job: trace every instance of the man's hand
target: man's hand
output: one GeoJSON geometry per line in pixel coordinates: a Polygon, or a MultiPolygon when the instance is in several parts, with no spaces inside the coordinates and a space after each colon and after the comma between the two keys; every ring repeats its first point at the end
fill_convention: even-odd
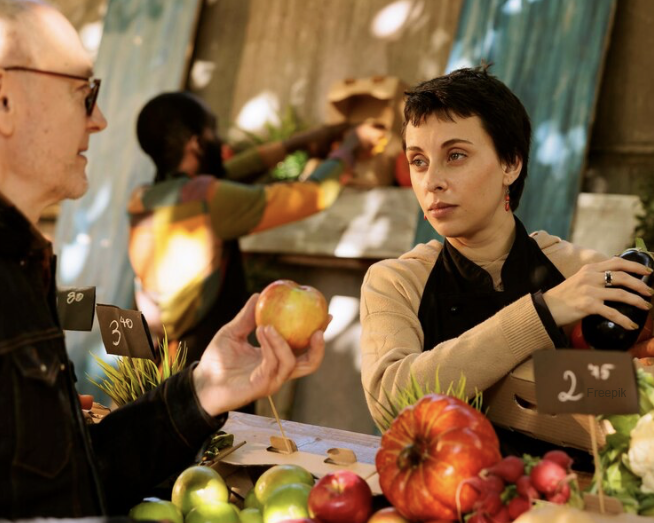
{"type": "Polygon", "coordinates": [[[250,298],[245,306],[234,319],[219,330],[205,351],[198,365],[194,370],[193,379],[200,404],[209,415],[214,416],[239,407],[252,401],[276,393],[287,380],[309,375],[319,368],[324,355],[324,340],[322,331],[316,331],[311,338],[309,349],[302,355],[296,357],[286,342],[272,326],[255,327],[255,306],[259,294],[255,294],[250,298]],[[255,328],[260,347],[256,347],[247,342],[247,337],[255,328]]]}

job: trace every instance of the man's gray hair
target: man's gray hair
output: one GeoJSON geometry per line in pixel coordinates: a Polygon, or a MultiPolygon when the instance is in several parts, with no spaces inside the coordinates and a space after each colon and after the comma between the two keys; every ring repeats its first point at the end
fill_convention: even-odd
{"type": "Polygon", "coordinates": [[[16,20],[19,15],[30,10],[35,5],[47,3],[39,0],[0,0],[0,18],[16,20]]]}
{"type": "Polygon", "coordinates": [[[4,67],[15,64],[4,62],[9,61],[25,61],[29,60],[29,53],[22,40],[19,36],[17,30],[23,16],[30,13],[33,8],[40,5],[51,5],[47,2],[42,0],[0,0],[0,67],[4,67]]]}

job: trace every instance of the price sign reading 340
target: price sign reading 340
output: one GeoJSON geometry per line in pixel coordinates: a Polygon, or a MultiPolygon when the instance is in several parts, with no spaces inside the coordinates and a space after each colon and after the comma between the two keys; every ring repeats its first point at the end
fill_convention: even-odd
{"type": "Polygon", "coordinates": [[[122,339],[122,334],[120,328],[119,328],[121,324],[124,329],[132,329],[133,325],[133,321],[129,318],[126,319],[121,316],[119,320],[111,320],[110,326],[112,329],[111,333],[116,337],[115,341],[111,341],[114,346],[118,346],[122,339]]]}
{"type": "Polygon", "coordinates": [[[121,309],[115,306],[98,304],[96,310],[104,346],[109,354],[141,358],[154,359],[154,349],[148,326],[140,311],[121,309]]]}
{"type": "Polygon", "coordinates": [[[534,353],[534,370],[536,386],[536,399],[539,412],[551,414],[561,413],[590,414],[624,414],[638,412],[638,395],[632,358],[628,353],[608,351],[547,350],[534,353]]]}

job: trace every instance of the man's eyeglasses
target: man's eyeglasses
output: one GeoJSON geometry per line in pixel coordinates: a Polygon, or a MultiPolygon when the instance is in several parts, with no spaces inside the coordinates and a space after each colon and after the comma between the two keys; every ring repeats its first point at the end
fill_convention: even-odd
{"type": "Polygon", "coordinates": [[[96,103],[101,82],[101,79],[91,78],[91,79],[81,76],[49,71],[33,68],[18,66],[13,66],[1,68],[7,71],[22,71],[48,75],[58,77],[84,81],[89,83],[90,91],[85,98],[85,107],[87,116],[91,116],[96,103]]]}

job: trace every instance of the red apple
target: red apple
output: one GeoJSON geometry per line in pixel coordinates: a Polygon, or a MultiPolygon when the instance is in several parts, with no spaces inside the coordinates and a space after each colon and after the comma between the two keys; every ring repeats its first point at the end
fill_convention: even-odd
{"type": "Polygon", "coordinates": [[[287,342],[293,351],[299,352],[308,347],[311,336],[316,330],[324,330],[328,323],[328,312],[327,303],[321,292],[311,286],[301,286],[290,280],[277,280],[266,287],[261,293],[256,304],[255,317],[257,326],[266,325],[272,325],[287,342]]]}
{"type": "Polygon", "coordinates": [[[372,511],[372,493],[369,485],[358,474],[344,469],[331,472],[324,476],[315,484],[310,493],[308,503],[310,516],[317,519],[323,523],[339,523],[343,522],[354,523],[366,523],[372,511]]]}
{"type": "Polygon", "coordinates": [[[370,518],[367,523],[411,523],[407,519],[402,516],[394,507],[387,507],[379,510],[373,514],[370,518]]]}

